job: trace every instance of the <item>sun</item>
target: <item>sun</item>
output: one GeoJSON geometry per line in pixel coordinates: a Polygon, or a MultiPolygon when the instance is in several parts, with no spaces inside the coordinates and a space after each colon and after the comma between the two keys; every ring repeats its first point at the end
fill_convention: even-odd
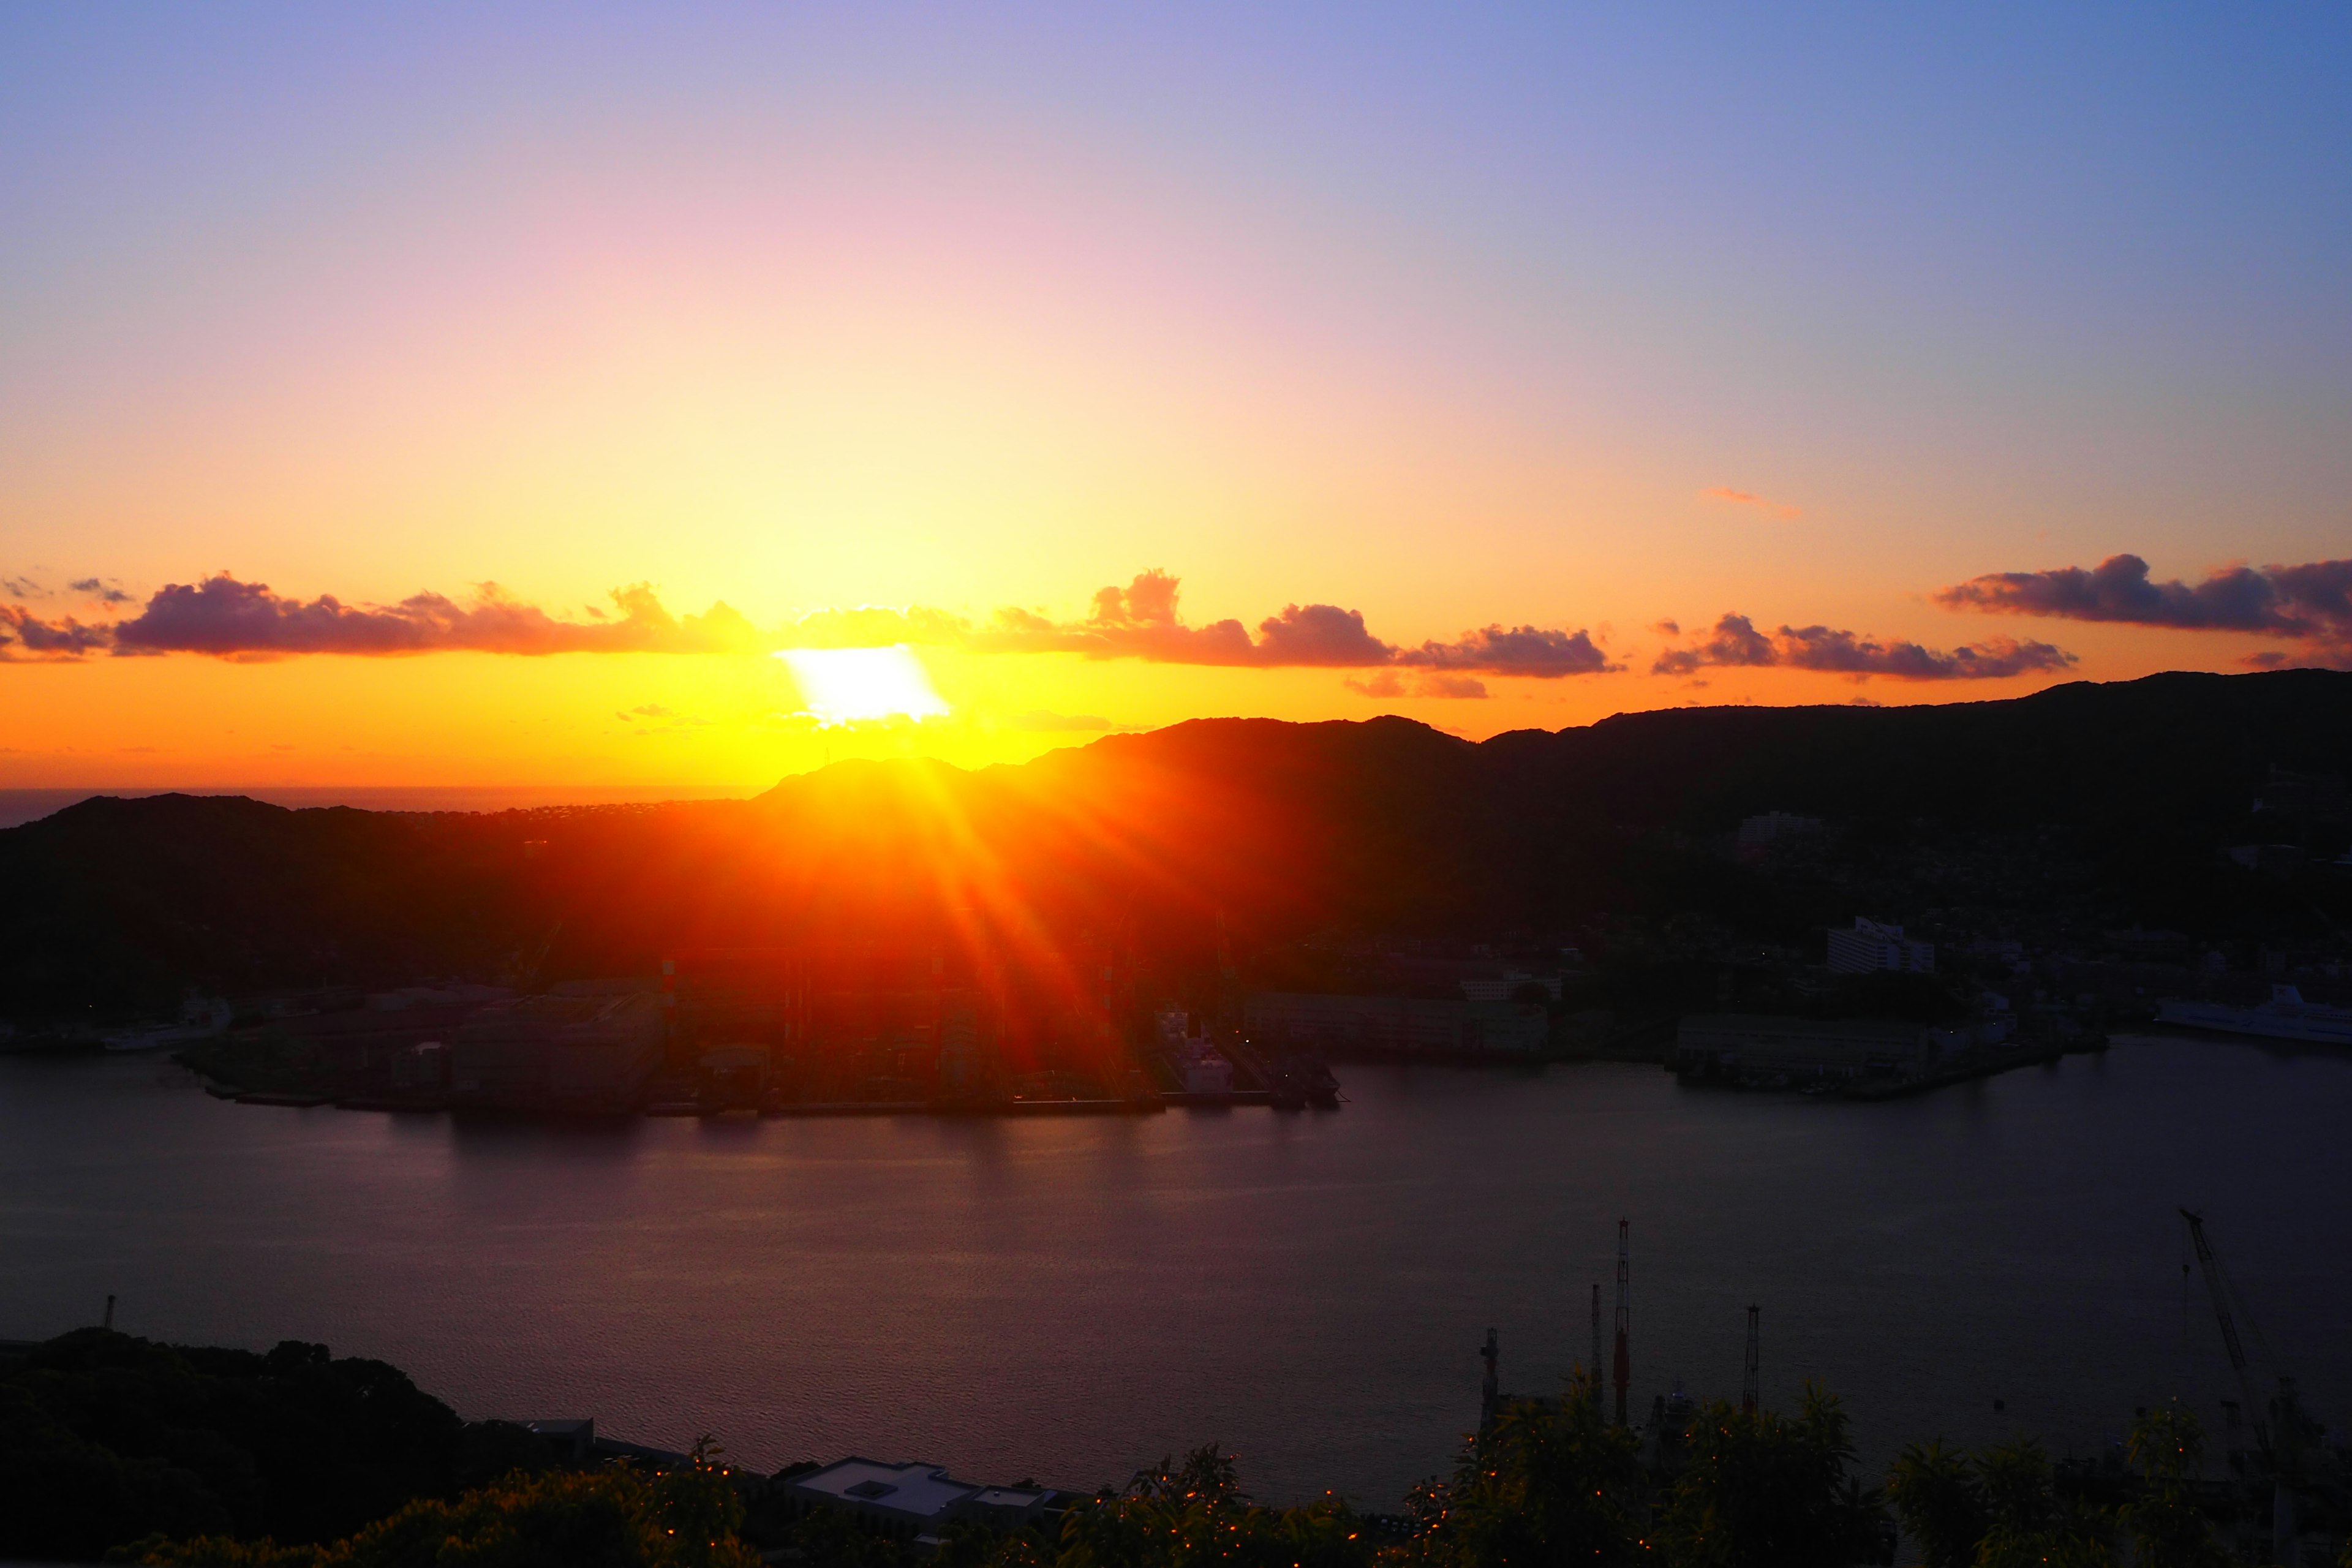
{"type": "Polygon", "coordinates": [[[788,662],[809,712],[826,724],[908,717],[918,719],[948,715],[951,709],[933,687],[924,665],[906,645],[831,649],[787,649],[775,656],[788,662]]]}

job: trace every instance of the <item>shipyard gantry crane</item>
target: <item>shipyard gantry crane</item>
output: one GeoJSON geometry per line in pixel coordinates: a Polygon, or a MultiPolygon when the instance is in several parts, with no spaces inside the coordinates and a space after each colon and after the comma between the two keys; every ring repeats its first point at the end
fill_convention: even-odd
{"type": "Polygon", "coordinates": [[[2272,1443],[2262,1403],[2255,1397],[2243,1345],[2228,1301],[2228,1294],[2217,1258],[2205,1235],[2201,1215],[2183,1207],[2179,1210],[2187,1226],[2196,1258],[2205,1281],[2231,1368],[2240,1387],[2245,1413],[2252,1426],[2258,1447],[2267,1462],[2272,1457],[2272,1443]]]}

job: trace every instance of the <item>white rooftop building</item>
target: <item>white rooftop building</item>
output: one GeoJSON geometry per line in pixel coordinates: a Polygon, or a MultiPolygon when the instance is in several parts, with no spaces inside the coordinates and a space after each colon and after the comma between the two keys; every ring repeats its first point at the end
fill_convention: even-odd
{"type": "Polygon", "coordinates": [[[1904,927],[1857,917],[1851,931],[1832,930],[1828,932],[1827,968],[1834,973],[1863,973],[1880,970],[1925,973],[1935,973],[1934,944],[1906,939],[1904,927]]]}
{"type": "Polygon", "coordinates": [[[919,1461],[895,1464],[853,1456],[788,1479],[785,1489],[801,1506],[824,1505],[844,1508],[887,1533],[905,1541],[933,1538],[957,1519],[982,1521],[1002,1528],[1015,1528],[1046,1509],[1061,1494],[1051,1489],[1032,1486],[984,1487],[954,1479],[945,1468],[919,1461]]]}

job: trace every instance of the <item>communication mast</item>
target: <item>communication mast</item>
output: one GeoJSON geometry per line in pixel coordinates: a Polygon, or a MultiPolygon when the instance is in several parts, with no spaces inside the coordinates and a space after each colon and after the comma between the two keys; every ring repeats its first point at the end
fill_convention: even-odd
{"type": "Polygon", "coordinates": [[[1760,1362],[1759,1306],[1752,1304],[1747,1309],[1747,1329],[1742,1391],[1742,1410],[1751,1415],[1758,1410],[1759,1402],[1760,1362]]]}
{"type": "Polygon", "coordinates": [[[1630,1221],[1622,1217],[1619,1225],[1614,1328],[1614,1421],[1619,1427],[1626,1426],[1630,1377],[1629,1324],[1630,1304],[1630,1221]]]}

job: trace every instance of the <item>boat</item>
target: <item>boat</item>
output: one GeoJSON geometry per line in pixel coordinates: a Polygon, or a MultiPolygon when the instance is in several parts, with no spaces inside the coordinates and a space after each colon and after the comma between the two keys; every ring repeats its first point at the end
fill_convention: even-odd
{"type": "Polygon", "coordinates": [[[173,1024],[142,1026],[105,1033],[100,1039],[107,1052],[145,1052],[190,1044],[222,1033],[231,1021],[231,1005],[223,998],[205,999],[192,993],[183,1005],[181,1021],[173,1024]]]}
{"type": "Polygon", "coordinates": [[[2173,998],[2158,1002],[2157,1021],[2188,1027],[2271,1038],[2352,1047],[2352,1009],[2306,1002],[2293,984],[2273,984],[2270,1000],[2252,1007],[2173,998]]]}

